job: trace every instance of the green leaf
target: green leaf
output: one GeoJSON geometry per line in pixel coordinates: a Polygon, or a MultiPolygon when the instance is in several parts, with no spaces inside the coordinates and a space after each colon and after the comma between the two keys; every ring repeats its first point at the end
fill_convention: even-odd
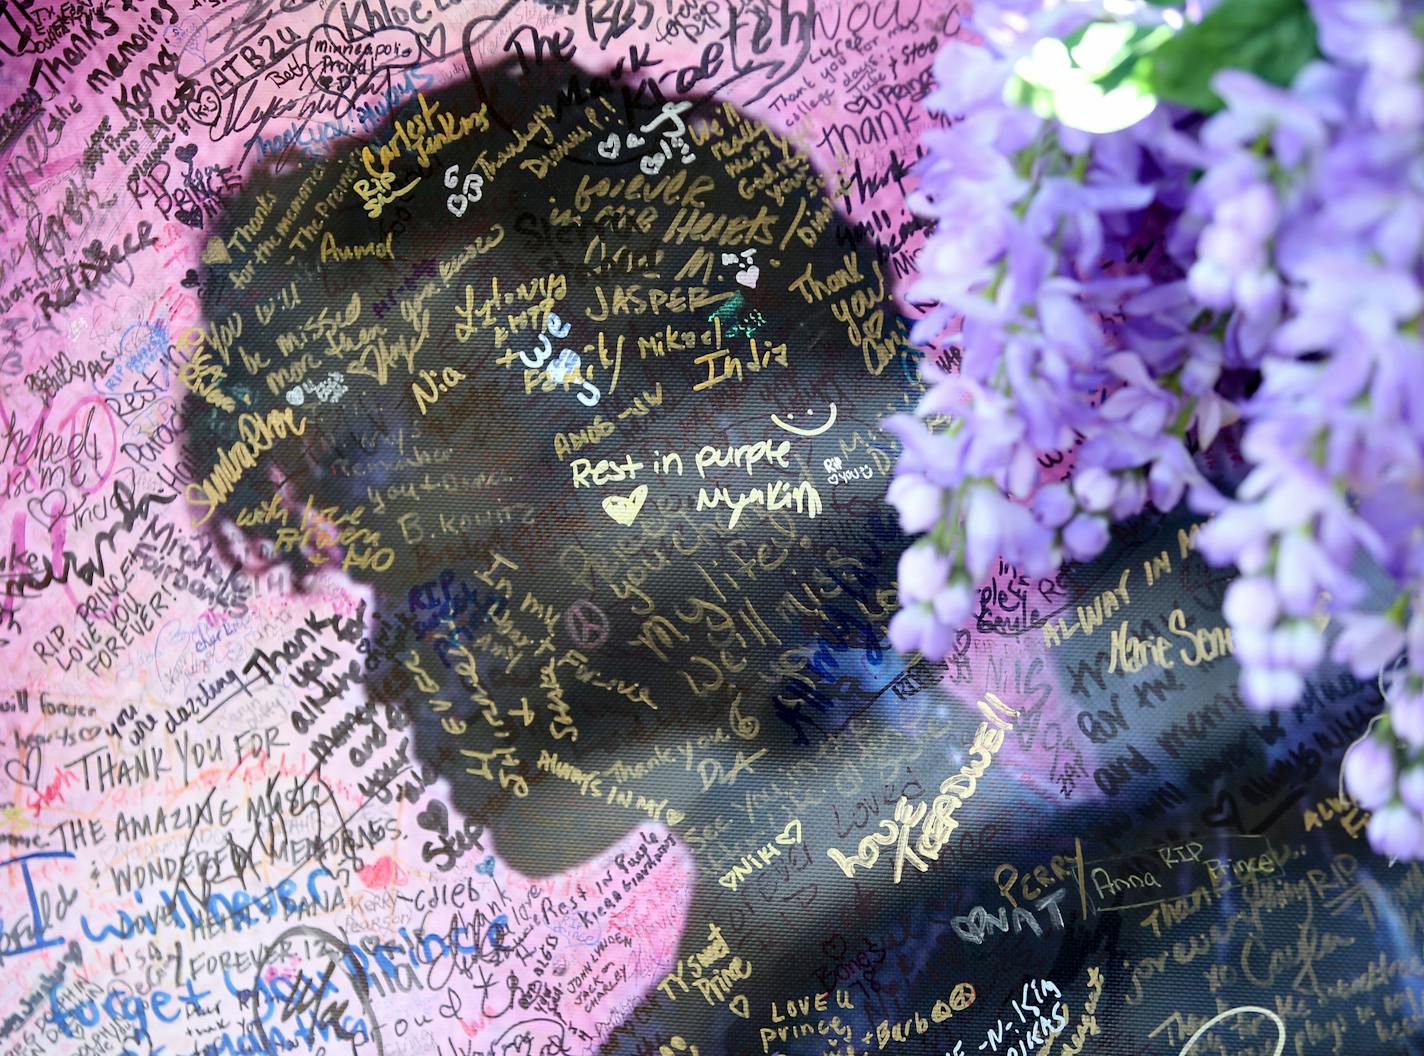
{"type": "Polygon", "coordinates": [[[1079,27],[1067,36],[1062,39],[1064,46],[1070,51],[1077,46],[1082,40],[1088,28],[1092,23],[1088,23],[1079,27]]]}
{"type": "MultiPolygon", "coordinates": [[[[1142,61],[1142,56],[1135,53],[1129,55],[1119,63],[1116,67],[1097,79],[1097,83],[1104,92],[1111,91],[1132,77],[1142,61]]],[[[1144,87],[1149,87],[1148,82],[1143,80],[1144,87]]]]}
{"type": "Polygon", "coordinates": [[[1174,35],[1167,27],[1158,27],[1134,36],[1130,51],[1115,67],[1095,80],[1105,93],[1111,91],[1131,78],[1145,91],[1150,91],[1149,64],[1144,60],[1174,35]]]}
{"type": "Polygon", "coordinates": [[[1129,41],[1137,38],[1131,26],[1098,23],[1083,37],[1076,55],[1092,69],[1075,62],[1063,42],[1050,38],[1038,41],[1030,53],[1014,64],[1014,76],[1006,87],[1006,100],[1030,108],[1042,118],[1055,118],[1071,128],[1099,134],[1121,130],[1145,118],[1156,105],[1156,99],[1139,84],[1124,84],[1109,93],[1099,86],[1092,75],[1099,69],[1110,68],[1118,56],[1129,50],[1129,41]]]}
{"type": "Polygon", "coordinates": [[[1317,56],[1316,27],[1303,0],[1225,0],[1198,23],[1188,25],[1150,54],[1150,86],[1158,97],[1208,113],[1221,109],[1223,103],[1209,87],[1212,77],[1222,69],[1244,69],[1273,84],[1286,86],[1306,63],[1317,56]]]}

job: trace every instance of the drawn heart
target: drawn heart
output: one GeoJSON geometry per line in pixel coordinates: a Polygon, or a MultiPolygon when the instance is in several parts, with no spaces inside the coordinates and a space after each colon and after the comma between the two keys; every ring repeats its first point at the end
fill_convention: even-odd
{"type": "Polygon", "coordinates": [[[203,250],[200,258],[203,263],[208,264],[231,263],[231,258],[224,240],[217,237],[210,237],[203,250]]]}
{"type": "Polygon", "coordinates": [[[44,495],[29,499],[28,506],[31,517],[43,524],[48,529],[53,529],[54,524],[68,513],[66,496],[62,489],[56,488],[50,490],[44,495]]]}
{"type": "Polygon", "coordinates": [[[671,827],[676,827],[685,819],[686,815],[682,812],[674,808],[669,807],[666,812],[667,823],[671,827]]]}
{"type": "Polygon", "coordinates": [[[617,496],[609,496],[603,500],[602,505],[605,512],[616,522],[626,527],[633,524],[645,503],[648,493],[648,485],[644,484],[636,487],[627,497],[617,496]]]}
{"type": "Polygon", "coordinates": [[[728,1003],[728,1009],[744,1019],[749,1019],[749,1003],[746,994],[737,994],[728,1003]]]}
{"type": "Polygon", "coordinates": [[[27,752],[23,760],[18,758],[7,760],[4,767],[4,772],[6,776],[16,783],[33,789],[38,790],[41,765],[41,755],[39,749],[31,747],[27,752]]]}
{"type": "Polygon", "coordinates": [[[488,855],[481,863],[475,866],[475,872],[492,877],[495,865],[495,859],[493,855],[488,855]]]}
{"type": "Polygon", "coordinates": [[[214,87],[210,86],[203,86],[191,99],[188,105],[188,112],[196,120],[206,125],[211,125],[215,123],[221,111],[222,101],[214,87]]]}
{"type": "Polygon", "coordinates": [[[175,212],[175,217],[182,223],[194,229],[201,229],[202,225],[202,220],[200,212],[196,209],[189,210],[179,210],[175,212]]]}
{"type": "Polygon", "coordinates": [[[645,144],[646,139],[630,132],[625,134],[624,140],[626,147],[630,150],[635,149],[645,144]]]}
{"type": "Polygon", "coordinates": [[[660,153],[651,154],[643,156],[640,160],[640,169],[645,175],[654,176],[659,173],[664,163],[665,159],[664,155],[660,153]]]}
{"type": "Polygon", "coordinates": [[[751,288],[755,288],[759,277],[759,266],[753,265],[748,268],[738,271],[735,276],[738,283],[751,288]]]}
{"type": "Polygon", "coordinates": [[[787,824],[783,830],[776,838],[776,843],[785,846],[795,846],[800,844],[802,839],[801,823],[799,819],[794,819],[787,824]]]}
{"type": "Polygon", "coordinates": [[[294,406],[301,406],[304,402],[304,393],[302,387],[298,386],[286,392],[286,398],[288,403],[294,406]]]}
{"type": "Polygon", "coordinates": [[[448,812],[444,804],[438,800],[431,800],[427,807],[418,814],[416,819],[417,823],[422,829],[440,836],[448,835],[448,812]]]}
{"type": "Polygon", "coordinates": [[[408,878],[405,871],[393,857],[387,855],[379,858],[365,869],[359,872],[358,876],[364,885],[373,890],[393,886],[404,886],[408,878]]]}
{"type": "Polygon", "coordinates": [[[189,164],[195,157],[197,152],[197,148],[196,144],[188,144],[178,148],[174,152],[177,159],[189,164]]]}
{"type": "Polygon", "coordinates": [[[611,133],[603,141],[598,144],[597,151],[599,155],[609,160],[615,160],[619,153],[618,139],[616,133],[611,133]]]}

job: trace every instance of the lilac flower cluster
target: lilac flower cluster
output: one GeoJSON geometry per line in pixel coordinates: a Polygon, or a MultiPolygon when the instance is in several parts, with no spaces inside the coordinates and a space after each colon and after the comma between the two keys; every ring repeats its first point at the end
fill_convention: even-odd
{"type": "MultiPolygon", "coordinates": [[[[1353,754],[1345,775],[1357,800],[1379,808],[1370,829],[1375,845],[1404,857],[1424,857],[1424,396],[1424,46],[1419,0],[1310,0],[1321,53],[1283,89],[1241,70],[1222,70],[1210,84],[1225,106],[1210,117],[1160,102],[1147,118],[1107,135],[1081,132],[1005,99],[1017,63],[1039,42],[1105,16],[1094,3],[976,4],[983,46],[951,40],[936,59],[937,90],[925,102],[952,122],[929,133],[911,209],[938,222],[908,298],[931,307],[911,335],[916,342],[951,341],[964,349],[958,374],[923,365],[927,390],[915,411],[885,422],[903,447],[888,495],[908,533],[925,533],[901,556],[901,608],[889,627],[894,647],[940,658],[970,614],[976,586],[999,558],[1036,577],[1103,551],[1110,521],[1182,502],[1211,517],[1198,542],[1207,560],[1240,569],[1224,601],[1247,704],[1263,709],[1290,704],[1327,651],[1324,614],[1340,627],[1330,654],[1364,679],[1383,671],[1390,720],[1353,754]],[[1206,479],[1193,456],[1238,419],[1249,473],[1229,496],[1206,479]],[[1361,562],[1386,570],[1399,590],[1384,612],[1368,609],[1361,562]],[[1049,483],[1036,456],[1077,447],[1071,478],[1049,483]],[[1166,253],[1137,268],[1125,263],[1145,230],[1164,237],[1166,253]],[[1384,770],[1381,753],[1413,762],[1384,770]]],[[[1167,17],[1146,4],[1134,17],[1142,24],[1167,17]]]]}

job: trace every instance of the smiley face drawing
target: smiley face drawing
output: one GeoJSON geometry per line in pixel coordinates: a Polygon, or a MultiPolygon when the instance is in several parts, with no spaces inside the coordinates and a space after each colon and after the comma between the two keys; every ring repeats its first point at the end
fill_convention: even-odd
{"type": "MultiPolygon", "coordinates": [[[[806,437],[814,437],[823,434],[835,424],[837,417],[837,405],[831,401],[827,420],[821,426],[811,429],[802,428],[788,424],[774,413],[770,416],[771,421],[780,428],[799,436],[806,437]]],[[[809,407],[806,412],[808,416],[812,413],[809,407]]],[[[787,418],[794,418],[793,414],[788,414],[787,418]]]]}

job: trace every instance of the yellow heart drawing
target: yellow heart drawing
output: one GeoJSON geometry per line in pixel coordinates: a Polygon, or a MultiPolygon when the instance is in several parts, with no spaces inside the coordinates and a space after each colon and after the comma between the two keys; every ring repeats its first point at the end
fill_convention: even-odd
{"type": "Polygon", "coordinates": [[[801,824],[799,818],[788,822],[784,829],[776,838],[776,843],[787,846],[795,846],[800,844],[802,839],[801,824]]]}
{"type": "Polygon", "coordinates": [[[200,256],[201,262],[208,264],[229,263],[232,259],[223,240],[213,236],[208,241],[200,256]]]}
{"type": "Polygon", "coordinates": [[[649,487],[645,484],[636,487],[627,497],[619,496],[610,496],[602,500],[603,510],[616,522],[624,526],[632,526],[646,501],[649,487]]]}
{"type": "Polygon", "coordinates": [[[682,812],[674,808],[669,807],[666,812],[667,821],[669,826],[674,828],[679,825],[685,819],[686,815],[682,812]]]}

